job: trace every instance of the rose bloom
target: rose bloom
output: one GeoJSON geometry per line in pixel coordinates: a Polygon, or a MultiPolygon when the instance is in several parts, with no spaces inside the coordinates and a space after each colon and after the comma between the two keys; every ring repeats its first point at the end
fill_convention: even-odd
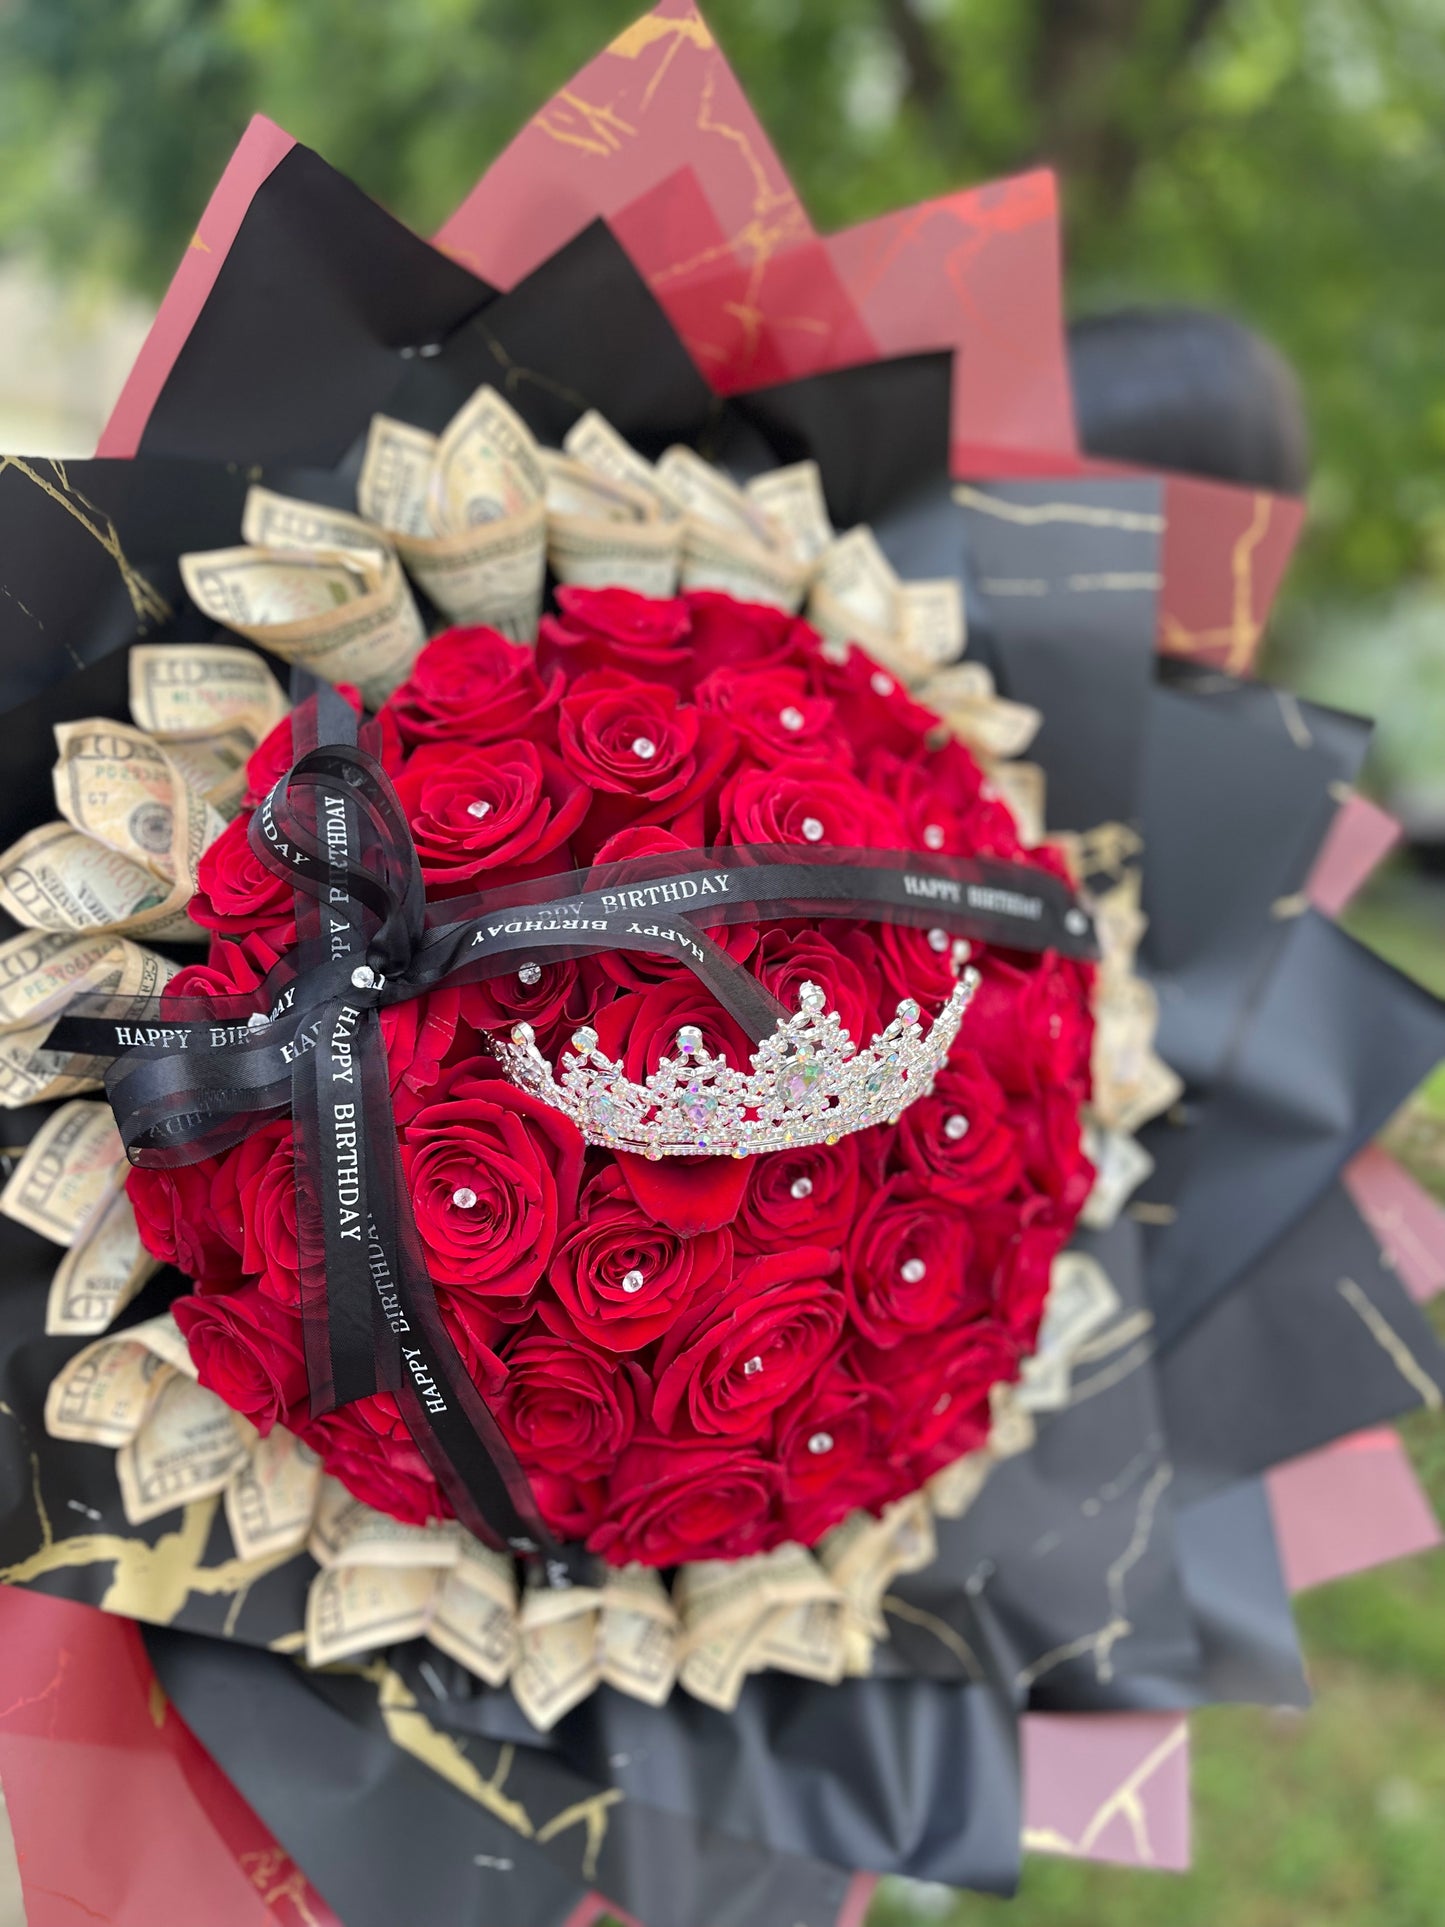
{"type": "Polygon", "coordinates": [[[421,651],[407,680],[390,696],[383,714],[393,717],[408,748],[431,742],[455,747],[509,741],[525,741],[542,748],[555,744],[555,713],[564,682],[560,672],[539,674],[537,655],[529,647],[511,642],[487,627],[458,627],[443,632],[421,651]]]}
{"type": "Polygon", "coordinates": [[[737,733],[744,752],[766,766],[799,759],[826,760],[847,770],[853,767],[853,748],[840,728],[832,700],[809,693],[806,675],[800,667],[728,668],[715,671],[696,686],[695,699],[700,707],[724,715],[737,733]]]}
{"type": "Polygon", "coordinates": [[[587,1189],[576,1224],[560,1246],[547,1274],[556,1303],[544,1300],[539,1311],[544,1322],[563,1338],[576,1334],[607,1353],[637,1352],[673,1328],[682,1310],[700,1295],[712,1296],[731,1275],[732,1241],[729,1231],[718,1229],[683,1238],[642,1211],[616,1169],[602,1173],[587,1189]]]}
{"type": "Polygon", "coordinates": [[[733,1227],[739,1250],[761,1255],[800,1244],[836,1249],[845,1242],[859,1207],[861,1173],[880,1132],[845,1135],[833,1147],[823,1144],[771,1152],[746,1160],[746,1189],[733,1227]]]}
{"type": "Polygon", "coordinates": [[[484,1299],[492,1313],[513,1321],[523,1316],[561,1233],[574,1214],[583,1147],[575,1126],[555,1109],[517,1089],[499,1074],[486,1075],[479,1066],[460,1065],[401,1131],[400,1153],[419,1232],[432,1278],[458,1292],[464,1288],[484,1299]]]}
{"type": "Polygon", "coordinates": [[[285,877],[275,874],[252,849],[248,835],[249,813],[244,813],[233,820],[203,853],[197,868],[197,889],[189,904],[189,913],[194,922],[221,933],[240,937],[262,928],[278,944],[291,941],[294,930],[295,892],[285,877]]]}
{"type": "Polygon", "coordinates": [[[588,811],[592,794],[551,751],[523,741],[465,749],[439,743],[416,751],[397,783],[397,793],[408,817],[425,881],[433,886],[495,888],[502,882],[567,868],[566,845],[588,811]]]}
{"type": "Polygon", "coordinates": [[[496,1414],[522,1464],[585,1480],[606,1473],[629,1443],[651,1388],[645,1372],[633,1362],[589,1347],[576,1330],[559,1323],[556,1329],[533,1321],[506,1348],[507,1381],[496,1414]]]}
{"type": "Polygon", "coordinates": [[[639,681],[616,670],[597,670],[576,678],[562,702],[560,716],[560,751],[567,766],[597,794],[587,828],[599,842],[635,819],[668,824],[697,812],[697,843],[704,841],[702,806],[711,798],[734,753],[734,735],[724,721],[681,700],[667,684],[639,681]]]}
{"type": "Polygon", "coordinates": [[[735,845],[822,845],[890,849],[905,848],[903,826],[897,810],[886,796],[871,791],[853,775],[828,763],[791,762],[765,768],[745,765],[725,784],[720,800],[722,838],[735,845]]]}
{"type": "Polygon", "coordinates": [[[325,1471],[340,1481],[354,1498],[407,1524],[420,1526],[451,1515],[452,1510],[425,1459],[410,1436],[395,1400],[388,1394],[378,1394],[294,1426],[298,1435],[321,1459],[325,1471]]]}
{"type": "Polygon", "coordinates": [[[701,675],[714,674],[728,668],[806,666],[820,645],[820,637],[804,620],[773,605],[742,602],[718,590],[687,591],[682,598],[689,612],[694,655],[701,675]]]}
{"type": "Polygon", "coordinates": [[[162,1171],[132,1166],[126,1173],[125,1187],[134,1211],[141,1241],[147,1251],[162,1263],[174,1265],[203,1289],[225,1289],[241,1278],[239,1250],[213,1208],[213,1191],[221,1161],[211,1157],[196,1163],[162,1171]]]}
{"type": "Polygon", "coordinates": [[[654,1424],[665,1432],[682,1416],[696,1433],[745,1439],[760,1436],[773,1412],[805,1382],[832,1349],[845,1322],[845,1300],[831,1274],[836,1270],[835,1254],[808,1247],[740,1263],[726,1289],[699,1299],[673,1325],[659,1347],[655,1365],[654,1424]]]}
{"type": "Polygon", "coordinates": [[[602,669],[666,685],[684,695],[692,684],[692,625],[686,603],[681,598],[653,599],[622,587],[592,588],[560,586],[555,593],[561,615],[542,617],[538,631],[537,658],[544,671],[562,672],[571,680],[591,670],[602,669]]]}
{"type": "Polygon", "coordinates": [[[853,1327],[876,1347],[887,1348],[916,1333],[933,1331],[989,1306],[989,1297],[970,1276],[973,1243],[965,1216],[951,1203],[934,1197],[911,1176],[892,1177],[867,1200],[853,1228],[843,1275],[853,1327]]]}
{"type": "Polygon", "coordinates": [[[185,1337],[201,1383],[266,1434],[278,1422],[295,1431],[307,1410],[308,1388],[300,1318],[252,1285],[224,1294],[178,1298],[172,1305],[172,1314],[185,1337]]]}
{"type": "MultiPolygon", "coordinates": [[[[916,1100],[901,1114],[896,1147],[900,1161],[932,1192],[963,1208],[996,1203],[1012,1192],[1023,1176],[1023,1160],[1004,1094],[975,1051],[956,1048],[947,1066],[937,1075],[932,1092],[916,1100]]],[[[1073,1127],[1078,1140],[1077,1106],[1073,1127]]],[[[962,1035],[968,1035],[967,1017],[962,1035]]]]}
{"type": "Polygon", "coordinates": [[[669,1565],[702,1558],[736,1559],[764,1549],[776,1539],[772,1510],[778,1495],[779,1473],[765,1444],[740,1448],[727,1441],[704,1441],[647,1434],[636,1438],[611,1473],[605,1517],[588,1538],[589,1548],[617,1567],[635,1561],[651,1565],[669,1565]]]}
{"type": "Polygon", "coordinates": [[[896,1432],[899,1421],[895,1398],[883,1383],[860,1376],[850,1355],[844,1352],[776,1414],[775,1447],[782,1478],[783,1516],[786,1536],[809,1546],[858,1506],[876,1510],[897,1493],[900,1475],[887,1456],[886,1443],[896,1432]]]}

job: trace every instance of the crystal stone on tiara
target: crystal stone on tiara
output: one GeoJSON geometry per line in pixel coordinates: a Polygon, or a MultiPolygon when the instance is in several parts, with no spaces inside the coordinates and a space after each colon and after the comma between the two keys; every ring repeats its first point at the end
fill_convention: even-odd
{"type": "Polygon", "coordinates": [[[518,1024],[496,1050],[511,1081],[572,1119],[588,1143],[647,1156],[748,1155],[837,1140],[845,1134],[897,1118],[908,1105],[931,1092],[980,980],[975,969],[964,972],[925,1035],[914,1000],[900,1002],[895,1016],[864,1050],[857,1047],[835,1011],[824,1014],[824,991],[807,982],[800,989],[800,1008],[756,1048],[749,1073],[730,1067],[724,1056],[707,1052],[699,1028],[687,1024],[677,1032],[678,1056],[663,1058],[656,1071],[639,1084],[599,1050],[594,1030],[577,1030],[558,1079],[527,1024],[518,1024]]]}

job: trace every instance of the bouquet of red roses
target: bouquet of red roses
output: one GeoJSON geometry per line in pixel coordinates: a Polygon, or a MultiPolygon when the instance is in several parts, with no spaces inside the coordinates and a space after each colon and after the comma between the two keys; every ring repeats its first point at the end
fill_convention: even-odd
{"type": "Polygon", "coordinates": [[[1246,679],[1298,512],[1267,495],[1088,464],[1072,445],[1048,182],[1034,176],[826,240],[811,233],[697,14],[664,0],[522,135],[431,249],[263,122],[242,143],[92,464],[0,463],[17,577],[0,613],[10,758],[0,810],[0,1082],[17,1147],[0,1209],[7,1260],[0,1577],[145,1621],[159,1678],[226,1772],[349,1927],[417,1911],[560,1924],[607,1903],[657,1927],[858,1916],[878,1871],[1006,1889],[1022,1840],[1142,1857],[1107,1833],[1121,1744],[1166,1860],[1180,1852],[1184,1709],[1211,1698],[1304,1696],[1286,1597],[1307,1489],[1347,1523],[1338,1466],[1313,1485],[1269,1471],[1417,1403],[1443,1365],[1375,1230],[1408,1212],[1417,1252],[1439,1234],[1364,1145],[1445,1046],[1441,1010],[1344,936],[1330,918],[1377,848],[1349,792],[1367,730],[1246,679]],[[613,174],[570,172],[578,103],[611,97],[643,131],[613,174]],[[709,130],[726,117],[755,162],[735,174],[709,130]],[[755,193],[785,220],[759,252],[755,193]]]}

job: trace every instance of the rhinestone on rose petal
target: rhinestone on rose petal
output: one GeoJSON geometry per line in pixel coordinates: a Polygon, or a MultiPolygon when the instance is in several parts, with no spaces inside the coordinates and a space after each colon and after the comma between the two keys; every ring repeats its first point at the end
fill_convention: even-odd
{"type": "Polygon", "coordinates": [[[477,1191],[468,1186],[460,1186],[453,1192],[451,1201],[458,1209],[469,1211],[475,1207],[478,1201],[477,1191]]]}
{"type": "Polygon", "coordinates": [[[488,801],[479,799],[467,805],[467,814],[480,821],[490,813],[493,805],[488,801]]]}
{"type": "Polygon", "coordinates": [[[632,753],[642,761],[651,761],[657,754],[655,743],[648,737],[640,735],[632,740],[631,747],[632,753]]]}
{"type": "Polygon", "coordinates": [[[694,1054],[703,1047],[703,1034],[699,1027],[689,1024],[680,1027],[675,1038],[679,1047],[686,1055],[694,1054]]]}
{"type": "Polygon", "coordinates": [[[801,831],[805,840],[812,843],[821,842],[825,834],[825,827],[821,820],[813,816],[808,816],[803,819],[801,826],[801,831]]]}
{"type": "Polygon", "coordinates": [[[1070,934],[1079,935],[1086,933],[1089,927],[1087,916],[1077,908],[1071,908],[1066,913],[1064,919],[1065,928],[1070,934]]]}
{"type": "Polygon", "coordinates": [[[755,1355],[745,1362],[742,1368],[744,1376],[754,1376],[763,1369],[763,1362],[761,1356],[755,1355]]]}
{"type": "Polygon", "coordinates": [[[792,1182],[789,1188],[791,1197],[797,1201],[802,1201],[811,1196],[814,1188],[813,1181],[805,1175],[797,1178],[792,1182]]]}
{"type": "Polygon", "coordinates": [[[822,1455],[831,1451],[834,1446],[834,1440],[831,1434],[821,1430],[811,1435],[807,1442],[807,1448],[810,1453],[816,1455],[822,1455]]]}
{"type": "Polygon", "coordinates": [[[377,980],[376,974],[370,966],[363,964],[356,967],[351,974],[351,984],[358,989],[369,989],[375,987],[377,980]]]}
{"type": "Polygon", "coordinates": [[[789,705],[779,712],[779,722],[782,728],[792,733],[800,732],[805,726],[806,719],[802,711],[795,706],[789,705]]]}
{"type": "Polygon", "coordinates": [[[596,1049],[598,1042],[598,1034],[590,1026],[583,1026],[574,1032],[571,1038],[571,1043],[574,1050],[584,1055],[588,1055],[596,1049]]]}
{"type": "Polygon", "coordinates": [[[247,1026],[250,1031],[258,1031],[268,1027],[271,1019],[266,1013],[254,1012],[248,1019],[247,1026]]]}
{"type": "Polygon", "coordinates": [[[952,1142],[959,1142],[966,1136],[970,1127],[968,1118],[959,1113],[952,1113],[946,1119],[943,1127],[945,1138],[952,1142]]]}
{"type": "Polygon", "coordinates": [[[933,1415],[940,1416],[947,1411],[952,1402],[952,1394],[945,1391],[935,1402],[932,1408],[933,1415]]]}
{"type": "Polygon", "coordinates": [[[942,849],[945,841],[945,832],[939,824],[927,824],[923,831],[923,840],[926,847],[931,851],[938,851],[942,849]]]}
{"type": "Polygon", "coordinates": [[[900,1276],[906,1284],[920,1283],[926,1274],[927,1267],[925,1261],[917,1256],[904,1261],[900,1268],[900,1276]]]}
{"type": "Polygon", "coordinates": [[[879,669],[870,676],[870,686],[874,693],[880,696],[887,696],[893,693],[895,686],[894,679],[879,669]]]}
{"type": "Polygon", "coordinates": [[[628,1271],[624,1276],[621,1282],[623,1291],[631,1295],[639,1291],[643,1288],[645,1281],[644,1275],[641,1270],[635,1268],[628,1271]]]}
{"type": "Polygon", "coordinates": [[[541,980],[542,972],[541,966],[534,962],[528,962],[521,965],[516,973],[519,982],[525,986],[534,986],[541,980]]]}
{"type": "Polygon", "coordinates": [[[949,948],[950,940],[947,932],[942,927],[936,927],[929,930],[928,935],[928,943],[933,951],[941,954],[949,948]]]}

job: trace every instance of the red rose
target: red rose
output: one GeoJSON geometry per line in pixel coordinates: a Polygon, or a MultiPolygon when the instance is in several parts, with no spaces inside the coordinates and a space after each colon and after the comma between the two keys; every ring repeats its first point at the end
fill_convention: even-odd
{"type": "Polygon", "coordinates": [[[542,1302],[541,1318],[563,1338],[573,1331],[610,1354],[637,1351],[665,1334],[699,1294],[716,1295],[731,1273],[732,1241],[726,1230],[705,1231],[694,1237],[681,1237],[641,1211],[615,1169],[605,1172],[588,1187],[577,1224],[561,1244],[547,1276],[558,1303],[542,1302]]]}
{"type": "Polygon", "coordinates": [[[284,935],[286,944],[293,940],[295,896],[291,884],[264,864],[251,847],[248,835],[249,811],[235,818],[201,855],[197,870],[197,889],[189,904],[189,916],[201,926],[229,935],[242,936],[260,929],[284,935]]]}
{"type": "Polygon", "coordinates": [[[309,1395],[300,1317],[264,1295],[256,1285],[223,1294],[178,1298],[171,1311],[187,1342],[200,1382],[265,1433],[278,1422],[293,1430],[303,1420],[309,1395]]]}
{"type": "Polygon", "coordinates": [[[1023,1169],[1018,1140],[1011,1126],[1003,1092],[973,1050],[957,1051],[935,1080],[932,1092],[916,1100],[902,1113],[897,1132],[897,1152],[903,1164],[931,1191],[963,1208],[991,1204],[1005,1198],[1020,1181],[1023,1169]]]}
{"type": "Polygon", "coordinates": [[[833,1362],[777,1414],[775,1437],[782,1484],[783,1518],[787,1537],[809,1546],[858,1506],[876,1509],[901,1491],[900,1469],[889,1461],[880,1444],[895,1432],[899,1418],[893,1396],[881,1383],[862,1380],[847,1359],[833,1362]]]}
{"type": "Polygon", "coordinates": [[[560,746],[563,759],[581,780],[598,793],[587,828],[600,840],[640,815],[651,821],[671,822],[710,799],[734,752],[734,737],[725,723],[680,700],[674,690],[661,683],[640,681],[618,671],[598,670],[575,679],[561,705],[560,746]]]}
{"type": "Polygon", "coordinates": [[[683,598],[690,615],[695,658],[701,675],[726,667],[802,665],[817,645],[818,635],[801,619],[774,605],[741,602],[717,590],[689,590],[683,598]]]}
{"type": "Polygon", "coordinates": [[[173,1265],[203,1288],[224,1289],[237,1281],[241,1273],[237,1244],[233,1244],[213,1207],[212,1193],[221,1161],[214,1157],[164,1171],[131,1166],[126,1175],[126,1190],[134,1210],[141,1239],[147,1251],[163,1263],[173,1265]]]}
{"type": "Polygon", "coordinates": [[[758,1436],[770,1417],[813,1373],[835,1344],[844,1320],[845,1302],[835,1279],[836,1254],[814,1248],[803,1248],[739,1264],[725,1289],[699,1297],[687,1313],[675,1321],[659,1347],[655,1368],[654,1423],[665,1432],[683,1415],[697,1433],[744,1439],[758,1436]]]}
{"type": "Polygon", "coordinates": [[[561,586],[555,593],[562,615],[543,617],[538,627],[537,658],[545,671],[562,670],[572,681],[589,671],[605,668],[666,685],[685,694],[692,680],[691,624],[687,607],[681,599],[651,599],[624,587],[592,588],[561,586]]]}
{"type": "MultiPolygon", "coordinates": [[[[957,981],[955,940],[942,927],[920,928],[904,924],[882,924],[874,926],[872,952],[880,978],[880,1003],[884,1015],[891,1020],[898,1003],[908,998],[918,1003],[930,1021],[948,1000],[957,981]]],[[[965,944],[957,952],[960,963],[979,954],[977,947],[965,944]]]]}
{"type": "Polygon", "coordinates": [[[942,726],[937,715],[913,701],[896,677],[855,644],[824,642],[811,632],[811,643],[805,657],[809,688],[815,696],[832,701],[839,725],[853,745],[855,756],[862,766],[873,751],[883,748],[904,756],[914,754],[927,738],[939,735],[942,726]]]}
{"type": "Polygon", "coordinates": [[[217,935],[212,938],[207,963],[184,965],[171,979],[161,993],[164,1006],[174,1008],[185,997],[241,997],[256,990],[282,954],[264,935],[254,933],[244,937],[231,939],[217,935]]]}
{"type": "Polygon", "coordinates": [[[856,1215],[860,1191],[860,1149],[874,1133],[846,1135],[834,1146],[818,1145],[769,1153],[747,1159],[747,1185],[733,1230],[741,1251],[769,1253],[800,1244],[836,1249],[844,1243],[856,1215]]]}
{"type": "Polygon", "coordinates": [[[779,1537],[771,1514],[778,1491],[778,1472],[764,1449],[741,1450],[734,1444],[647,1436],[635,1439],[611,1473],[605,1517],[586,1543],[613,1566],[636,1562],[652,1566],[666,1566],[704,1558],[737,1559],[765,1549],[779,1537]]]}
{"type": "Polygon", "coordinates": [[[443,1063],[454,1046],[462,1005],[462,986],[443,985],[428,993],[384,1008],[379,1016],[388,1065],[389,1081],[394,1100],[403,1091],[402,1104],[407,1105],[410,1095],[427,1092],[440,1076],[443,1063]]]}
{"type": "Polygon", "coordinates": [[[805,673],[798,667],[742,668],[728,667],[714,671],[698,684],[694,697],[700,707],[727,717],[746,753],[766,766],[793,760],[827,760],[839,767],[852,769],[853,749],[838,725],[834,704],[827,698],[809,694],[805,673]]]}
{"type": "Polygon", "coordinates": [[[518,957],[514,966],[495,976],[460,987],[460,1011],[465,1021],[475,1032],[508,1034],[518,1023],[528,1022],[536,1033],[540,1049],[553,1056],[589,1014],[591,1002],[583,976],[583,964],[568,958],[535,966],[540,974],[531,982],[519,974],[527,967],[525,958],[518,957]]]}
{"type": "Polygon", "coordinates": [[[1073,1217],[1061,1212],[1045,1198],[1034,1196],[1015,1208],[1002,1207],[974,1216],[973,1224],[984,1275],[992,1275],[992,1292],[998,1315],[1019,1347],[1025,1352],[1033,1349],[1049,1288],[1053,1261],[1066,1244],[1073,1227],[1073,1217]]]}
{"type": "Polygon", "coordinates": [[[518,740],[551,746],[555,739],[555,710],[564,680],[554,669],[541,676],[533,649],[509,641],[488,627],[461,627],[442,632],[420,652],[406,681],[390,696],[383,713],[393,716],[408,747],[431,741],[452,746],[518,740]]]}
{"type": "Polygon", "coordinates": [[[600,1522],[605,1508],[608,1486],[604,1479],[579,1479],[566,1474],[534,1468],[528,1472],[528,1482],[535,1502],[545,1522],[557,1538],[564,1542],[581,1542],[586,1540],[600,1522]]]}
{"type": "Polygon", "coordinates": [[[296,1427],[299,1436],[321,1459],[325,1471],[340,1481],[354,1498],[406,1524],[419,1526],[451,1516],[452,1510],[422,1453],[413,1442],[394,1398],[378,1393],[296,1427]]]}
{"type": "Polygon", "coordinates": [[[565,845],[586,814],[592,794],[550,750],[522,741],[465,749],[440,743],[416,751],[397,783],[397,792],[410,823],[424,878],[432,886],[494,888],[500,880],[485,873],[501,870],[513,877],[566,866],[565,845]],[[554,863],[542,862],[561,850],[562,854],[554,863]]]}
{"type": "Polygon", "coordinates": [[[634,1363],[589,1348],[575,1330],[553,1330],[533,1322],[514,1339],[506,1351],[507,1382],[496,1414],[521,1462],[583,1480],[607,1472],[630,1441],[651,1387],[644,1371],[634,1363]]]}
{"type": "Polygon", "coordinates": [[[781,845],[857,847],[899,849],[906,845],[899,813],[885,796],[871,791],[853,775],[828,763],[799,763],[767,768],[748,766],[737,771],[723,788],[720,804],[722,840],[736,845],[781,845]]]}
{"type": "Polygon", "coordinates": [[[915,1333],[929,1332],[987,1307],[988,1299],[968,1277],[973,1244],[964,1215],[953,1205],[935,1198],[908,1175],[892,1178],[868,1199],[853,1229],[843,1275],[852,1321],[857,1330],[876,1346],[887,1348],[915,1333]]]}
{"type": "Polygon", "coordinates": [[[1088,1002],[1089,968],[1047,953],[1023,963],[991,953],[980,964],[981,981],[964,1023],[965,1037],[1008,1093],[1029,1096],[1051,1086],[1072,1083],[1082,1096],[1086,1091],[1094,1025],[1088,1002]]]}
{"type": "Polygon", "coordinates": [[[504,1342],[510,1328],[507,1322],[488,1308],[487,1302],[467,1292],[454,1292],[443,1286],[438,1288],[435,1295],[441,1321],[470,1379],[483,1393],[489,1404],[500,1394],[506,1379],[506,1368],[495,1349],[504,1342]]]}
{"type": "Polygon", "coordinates": [[[269,1122],[257,1128],[244,1142],[225,1155],[215,1181],[213,1196],[217,1215],[228,1234],[239,1246],[244,1272],[258,1281],[261,1291],[293,1311],[299,1311],[300,1299],[296,1185],[293,1128],[289,1119],[269,1122]]]}
{"type": "Polygon", "coordinates": [[[475,1066],[459,1066],[402,1130],[400,1152],[430,1272],[438,1282],[479,1295],[495,1315],[514,1321],[522,1316],[549,1261],[560,1231],[570,1223],[575,1207],[584,1144],[574,1125],[558,1111],[475,1066]]]}
{"type": "Polygon", "coordinates": [[[856,1047],[864,1048],[882,1027],[879,1021],[876,969],[870,982],[867,973],[832,941],[830,933],[792,925],[773,925],[762,936],[753,963],[753,972],[790,1013],[799,1010],[802,985],[810,982],[825,991],[825,1012],[838,1014],[856,1047]]]}
{"type": "Polygon", "coordinates": [[[951,739],[933,750],[917,749],[906,756],[880,749],[868,760],[867,780],[894,797],[904,818],[910,849],[951,855],[992,857],[1009,862],[1026,858],[1014,819],[1006,806],[985,781],[977,764],[963,744],[951,739]]]}
{"type": "Polygon", "coordinates": [[[1081,1211],[1093,1186],[1096,1171],[1083,1151],[1080,1106],[1084,1094],[1074,1082],[1044,1089],[1031,1101],[1013,1100],[1008,1109],[1022,1151],[1025,1175],[1030,1183],[1072,1219],[1081,1211]]]}
{"type": "Polygon", "coordinates": [[[892,1399],[894,1430],[884,1442],[885,1449],[910,1468],[900,1482],[900,1494],[913,1490],[935,1471],[986,1442],[990,1423],[989,1387],[1017,1376],[1020,1349],[1010,1332],[995,1318],[981,1318],[942,1334],[919,1335],[884,1351],[860,1342],[854,1353],[855,1369],[864,1382],[886,1384],[892,1399]]]}

